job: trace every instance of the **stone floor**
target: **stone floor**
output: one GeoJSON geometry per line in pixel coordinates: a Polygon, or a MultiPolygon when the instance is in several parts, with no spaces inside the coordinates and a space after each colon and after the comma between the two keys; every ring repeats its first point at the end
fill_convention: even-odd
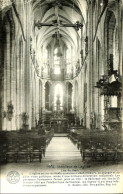
{"type": "MultiPolygon", "coordinates": [[[[106,173],[104,172],[111,174],[109,173],[115,172],[116,176],[120,171],[120,179],[122,178],[123,181],[123,175],[121,171],[123,172],[123,167],[122,163],[116,164],[112,163],[108,163],[104,164],[91,162],[87,161],[83,163],[82,160],[79,150],[78,150],[76,145],[74,145],[65,135],[61,136],[55,135],[48,146],[46,150],[45,158],[44,156],[41,163],[37,161],[36,161],[32,163],[23,163],[25,162],[18,163],[11,163],[4,165],[1,166],[1,193],[30,193],[66,193],[102,193],[106,192],[107,193],[112,193],[111,190],[111,186],[105,186],[101,191],[99,186],[92,186],[93,192],[91,191],[87,185],[81,181],[85,179],[81,176],[81,180],[77,186],[77,184],[73,186],[72,185],[65,182],[65,184],[61,183],[58,184],[54,183],[52,184],[48,183],[43,185],[38,184],[41,186],[34,186],[34,182],[32,186],[25,186],[23,185],[24,177],[29,178],[29,181],[32,175],[37,175],[52,176],[52,180],[54,180],[54,175],[61,176],[64,181],[66,177],[70,176],[75,177],[79,175],[77,174],[84,174],[85,172],[85,177],[89,172],[89,174],[93,175],[98,172],[99,174],[106,173]],[[13,172],[12,171],[17,172],[20,174],[20,178],[19,182],[15,185],[16,184],[10,184],[7,180],[8,172],[13,172]],[[19,187],[19,192],[14,189],[16,185],[18,189],[19,187]]],[[[117,193],[116,190],[120,193],[121,189],[121,180],[120,183],[116,183],[119,185],[113,187],[113,193],[117,193]]],[[[30,184],[32,184],[31,181],[30,184]]]]}
{"type": "Polygon", "coordinates": [[[48,147],[46,151],[46,154],[44,159],[43,157],[42,163],[43,163],[47,164],[45,163],[51,162],[52,164],[61,163],[62,165],[66,165],[70,162],[72,161],[72,162],[76,159],[78,164],[79,161],[80,165],[82,160],[81,157],[80,152],[75,145],[73,145],[71,141],[66,137],[62,136],[60,138],[60,136],[58,137],[54,137],[48,147]]]}

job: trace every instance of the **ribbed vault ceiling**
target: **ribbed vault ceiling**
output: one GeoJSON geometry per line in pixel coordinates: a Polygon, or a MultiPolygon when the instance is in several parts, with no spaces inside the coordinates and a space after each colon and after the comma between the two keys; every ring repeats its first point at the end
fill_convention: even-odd
{"type": "Polygon", "coordinates": [[[52,43],[53,37],[52,37],[55,32],[59,32],[61,36],[61,40],[66,46],[67,47],[71,46],[72,48],[77,49],[78,41],[80,37],[80,30],[78,31],[74,28],[73,27],[69,28],[65,27],[61,27],[61,25],[56,25],[59,24],[75,24],[77,20],[78,21],[84,25],[86,21],[86,0],[32,0],[32,4],[33,8],[35,22],[39,22],[44,23],[53,24],[55,25],[51,27],[47,26],[44,26],[39,29],[35,28],[37,44],[40,49],[41,44],[45,47],[46,47],[52,43]]]}

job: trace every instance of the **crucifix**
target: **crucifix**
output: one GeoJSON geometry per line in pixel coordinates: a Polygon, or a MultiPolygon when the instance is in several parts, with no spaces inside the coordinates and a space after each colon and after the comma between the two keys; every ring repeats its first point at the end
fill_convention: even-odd
{"type": "Polygon", "coordinates": [[[68,23],[64,24],[63,25],[62,21],[59,21],[59,23],[55,22],[49,23],[42,23],[39,21],[37,22],[35,22],[35,27],[39,27],[37,28],[39,29],[44,26],[46,26],[53,27],[51,26],[58,27],[72,27],[76,29],[78,31],[80,28],[82,31],[83,24],[82,24],[78,21],[74,24],[66,24],[68,23]]]}

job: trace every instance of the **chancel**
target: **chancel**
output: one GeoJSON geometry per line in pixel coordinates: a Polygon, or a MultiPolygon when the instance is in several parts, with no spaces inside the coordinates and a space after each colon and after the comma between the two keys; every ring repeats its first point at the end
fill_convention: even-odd
{"type": "Polygon", "coordinates": [[[22,162],[31,163],[35,161],[47,163],[48,160],[56,162],[56,156],[59,161],[68,163],[76,159],[76,164],[81,163],[85,160],[96,161],[100,162],[100,165],[106,161],[114,161],[121,162],[123,158],[123,141],[122,118],[122,33],[122,21],[122,0],[22,0],[5,0],[0,2],[0,101],[0,129],[1,163],[22,162]]]}

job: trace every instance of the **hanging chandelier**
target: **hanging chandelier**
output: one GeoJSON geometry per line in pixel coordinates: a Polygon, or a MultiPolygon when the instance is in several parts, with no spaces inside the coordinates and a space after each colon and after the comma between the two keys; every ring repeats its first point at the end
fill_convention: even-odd
{"type": "Polygon", "coordinates": [[[55,40],[54,41],[54,51],[56,48],[56,53],[54,54],[58,57],[64,56],[63,55],[61,43],[61,39],[60,41],[61,35],[60,36],[59,32],[56,32],[53,36],[55,40]]]}

